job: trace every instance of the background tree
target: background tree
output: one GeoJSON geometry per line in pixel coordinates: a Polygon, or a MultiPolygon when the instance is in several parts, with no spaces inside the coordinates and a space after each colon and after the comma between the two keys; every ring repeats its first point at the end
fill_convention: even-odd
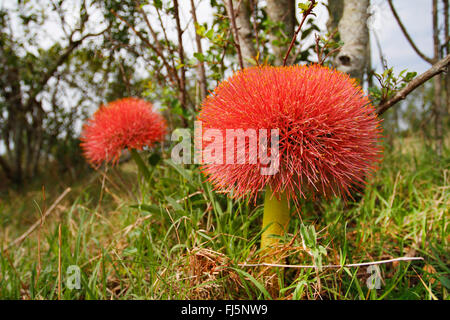
{"type": "MultiPolygon", "coordinates": [[[[396,20],[403,34],[413,49],[421,58],[432,66],[443,60],[449,53],[448,1],[442,1],[442,11],[438,9],[438,0],[431,0],[432,4],[432,27],[433,49],[433,57],[426,56],[418,47],[408,32],[395,8],[392,0],[387,0],[392,13],[396,20]],[[439,17],[439,11],[442,13],[439,17]]],[[[436,153],[440,156],[442,155],[443,142],[444,138],[443,131],[443,123],[445,120],[449,103],[448,92],[449,88],[448,81],[448,71],[447,77],[443,77],[440,73],[436,74],[433,79],[434,93],[433,107],[434,119],[436,149],[436,153]],[[447,104],[447,108],[443,107],[447,104]]]]}
{"type": "Polygon", "coordinates": [[[90,30],[88,26],[91,13],[93,9],[86,1],[79,3],[76,22],[73,26],[67,23],[68,8],[64,0],[57,3],[46,3],[41,6],[28,2],[18,3],[15,21],[22,27],[21,32],[12,26],[11,12],[0,11],[0,60],[4,68],[0,78],[0,119],[1,141],[6,151],[6,155],[0,155],[0,164],[6,177],[18,185],[35,176],[38,171],[44,145],[48,154],[62,134],[71,139],[75,121],[83,115],[84,103],[93,99],[98,100],[96,96],[95,73],[102,70],[102,61],[92,47],[82,47],[87,41],[105,33],[108,28],[104,26],[99,30],[90,30]],[[49,15],[58,20],[64,37],[45,50],[36,40],[49,15]],[[67,99],[70,99],[70,107],[66,108],[67,99]],[[78,108],[71,108],[74,104],[78,108]]]}

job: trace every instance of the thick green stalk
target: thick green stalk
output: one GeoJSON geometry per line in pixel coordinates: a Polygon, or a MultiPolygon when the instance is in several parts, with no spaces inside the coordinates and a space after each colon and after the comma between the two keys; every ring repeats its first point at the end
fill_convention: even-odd
{"type": "Polygon", "coordinates": [[[264,206],[263,224],[262,228],[266,230],[261,235],[261,249],[265,250],[278,244],[279,240],[277,237],[285,236],[284,235],[287,229],[290,218],[289,204],[285,193],[276,193],[274,194],[270,187],[266,187],[264,206]]]}

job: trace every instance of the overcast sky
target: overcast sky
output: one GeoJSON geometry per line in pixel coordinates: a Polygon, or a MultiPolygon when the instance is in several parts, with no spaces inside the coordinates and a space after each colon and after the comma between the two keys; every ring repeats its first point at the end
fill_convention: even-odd
{"type": "MultiPolygon", "coordinates": [[[[391,12],[386,0],[372,0],[374,13],[374,16],[370,24],[373,33],[375,31],[379,38],[383,52],[389,65],[394,66],[397,71],[406,69],[420,73],[424,72],[430,67],[428,63],[422,60],[413,50],[410,44],[408,43],[391,12]]],[[[432,28],[431,0],[395,0],[394,4],[402,21],[416,45],[425,55],[432,57],[433,53],[432,28]]],[[[372,59],[374,66],[380,67],[379,57],[374,37],[372,35],[372,59]]]]}

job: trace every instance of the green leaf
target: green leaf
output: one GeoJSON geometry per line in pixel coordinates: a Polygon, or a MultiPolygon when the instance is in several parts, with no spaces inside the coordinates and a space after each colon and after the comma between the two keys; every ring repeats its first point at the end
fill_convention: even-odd
{"type": "Polygon", "coordinates": [[[155,7],[155,8],[160,9],[162,9],[163,4],[162,1],[163,0],[154,0],[153,3],[155,7]]]}
{"type": "Polygon", "coordinates": [[[138,249],[136,248],[127,248],[123,250],[123,253],[122,251],[123,256],[127,256],[136,254],[138,251],[138,249]]]}
{"type": "Polygon", "coordinates": [[[203,62],[205,59],[203,54],[199,52],[195,52],[197,53],[194,53],[194,57],[197,58],[198,61],[203,62]]]}
{"type": "Polygon", "coordinates": [[[165,196],[165,198],[169,203],[175,211],[184,211],[184,210],[181,206],[181,205],[176,202],[173,198],[169,196],[165,196]]]}
{"type": "Polygon", "coordinates": [[[181,166],[177,164],[175,164],[172,160],[168,159],[167,158],[164,162],[174,168],[183,178],[192,183],[192,179],[189,171],[185,169],[181,166]]]}
{"type": "Polygon", "coordinates": [[[298,3],[298,8],[302,10],[302,13],[308,9],[310,5],[309,1],[308,3],[298,3]]]}
{"type": "Polygon", "coordinates": [[[150,176],[150,172],[144,161],[142,159],[138,152],[134,149],[130,149],[132,150],[130,152],[132,157],[139,169],[139,170],[145,178],[146,179],[148,179],[150,176]]]}
{"type": "Polygon", "coordinates": [[[135,204],[137,205],[132,205],[129,207],[138,209],[141,211],[145,211],[151,213],[159,214],[161,213],[161,209],[159,206],[152,204],[135,204]]]}
{"type": "Polygon", "coordinates": [[[210,29],[205,35],[208,39],[212,41],[214,36],[214,30],[212,29],[210,29]]]}
{"type": "Polygon", "coordinates": [[[201,36],[203,37],[205,35],[206,29],[203,25],[196,25],[196,33],[201,36]]]}
{"type": "Polygon", "coordinates": [[[249,279],[263,294],[265,298],[265,299],[269,299],[272,300],[272,298],[268,291],[265,288],[265,287],[252,276],[248,273],[242,270],[236,268],[232,268],[231,266],[231,268],[243,276],[249,279]]]}

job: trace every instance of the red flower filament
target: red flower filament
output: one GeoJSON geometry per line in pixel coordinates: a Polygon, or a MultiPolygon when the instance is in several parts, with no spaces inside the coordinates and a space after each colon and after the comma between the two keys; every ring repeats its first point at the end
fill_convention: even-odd
{"type": "Polygon", "coordinates": [[[163,117],[152,110],[152,104],[143,100],[136,98],[124,98],[100,107],[93,116],[84,126],[81,136],[81,145],[85,156],[88,161],[95,166],[99,166],[103,161],[117,163],[123,149],[127,148],[141,150],[145,146],[151,147],[155,142],[162,141],[166,131],[166,123],[163,117]]]}
{"type": "MultiPolygon", "coordinates": [[[[321,66],[306,66],[278,67],[267,66],[250,68],[237,72],[227,80],[223,81],[203,103],[199,117],[204,131],[208,129],[217,129],[225,135],[226,129],[253,129],[253,131],[279,129],[279,171],[273,175],[261,175],[261,168],[265,166],[259,160],[254,163],[206,163],[202,165],[202,170],[217,189],[232,192],[234,197],[251,196],[255,197],[258,191],[269,185],[275,192],[285,192],[288,199],[318,195],[347,197],[354,188],[364,186],[366,178],[374,172],[377,163],[381,160],[382,148],[379,143],[381,136],[380,122],[374,108],[357,83],[346,74],[321,66]]],[[[215,142],[203,139],[201,150],[204,156],[209,145],[215,142]]],[[[245,153],[249,152],[249,140],[245,141],[245,153]]],[[[223,141],[224,151],[227,144],[223,141]]]]}

